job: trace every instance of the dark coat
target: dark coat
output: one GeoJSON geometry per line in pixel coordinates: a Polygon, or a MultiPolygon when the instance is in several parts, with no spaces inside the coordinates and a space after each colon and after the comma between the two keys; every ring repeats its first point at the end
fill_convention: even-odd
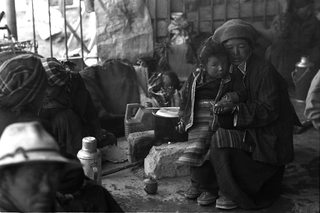
{"type": "MultiPolygon", "coordinates": [[[[181,98],[180,103],[179,116],[182,117],[185,123],[186,129],[185,128],[186,132],[193,124],[194,117],[195,101],[196,88],[198,85],[199,78],[201,78],[201,72],[206,72],[204,71],[195,71],[190,75],[185,83],[185,84],[181,90],[181,98]]],[[[232,82],[234,81],[234,77],[232,77],[229,73],[220,81],[219,86],[217,85],[218,90],[212,92],[216,92],[218,97],[219,96],[217,100],[220,100],[221,97],[228,92],[232,92],[232,82]]]]}
{"type": "Polygon", "coordinates": [[[285,81],[273,66],[273,65],[257,57],[257,56],[253,54],[247,61],[247,70],[243,82],[247,89],[248,101],[245,103],[239,103],[239,110],[236,116],[236,126],[247,130],[245,139],[247,143],[254,142],[255,146],[255,149],[252,156],[254,160],[277,165],[284,165],[292,161],[294,156],[293,139],[293,130],[294,124],[301,125],[290,99],[287,90],[287,85],[285,81]]]}

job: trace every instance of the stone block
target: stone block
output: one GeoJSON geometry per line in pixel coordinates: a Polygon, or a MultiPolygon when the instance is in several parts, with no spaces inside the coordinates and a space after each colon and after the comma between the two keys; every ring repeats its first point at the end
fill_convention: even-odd
{"type": "Polygon", "coordinates": [[[154,178],[159,179],[177,177],[181,177],[190,175],[189,166],[179,164],[175,163],[182,154],[189,144],[190,146],[190,142],[176,142],[178,143],[164,144],[157,146],[153,146],[147,156],[144,160],[144,166],[145,174],[149,175],[154,178]]]}
{"type": "Polygon", "coordinates": [[[151,148],[157,143],[158,139],[155,138],[154,134],[154,130],[150,130],[148,131],[137,132],[131,133],[129,134],[127,139],[128,143],[128,149],[127,153],[128,157],[128,161],[131,163],[138,162],[136,161],[142,160],[148,155],[151,148]]]}

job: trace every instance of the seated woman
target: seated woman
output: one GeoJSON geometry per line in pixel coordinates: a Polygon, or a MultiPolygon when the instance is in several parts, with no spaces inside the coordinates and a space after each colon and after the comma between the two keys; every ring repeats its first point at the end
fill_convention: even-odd
{"type": "MultiPolygon", "coordinates": [[[[216,185],[212,185],[210,180],[202,181],[198,179],[197,171],[203,164],[207,164],[206,160],[208,157],[207,153],[209,149],[211,138],[214,133],[219,126],[228,127],[232,127],[233,119],[231,116],[218,117],[213,114],[212,107],[219,101],[227,102],[230,101],[237,103],[240,101],[244,102],[246,99],[245,89],[241,88],[241,81],[235,82],[235,76],[228,72],[229,64],[226,50],[223,46],[209,39],[199,51],[200,68],[190,75],[183,88],[179,111],[180,121],[177,128],[180,133],[184,132],[188,132],[188,140],[193,142],[184,152],[177,162],[178,163],[190,166],[191,182],[191,187],[185,193],[186,198],[197,199],[198,204],[203,205],[208,205],[214,203],[217,198],[217,192],[216,185]],[[237,92],[231,92],[236,88],[237,92]]],[[[210,178],[210,170],[206,170],[209,173],[201,174],[203,179],[210,178]]]]}
{"type": "Polygon", "coordinates": [[[48,85],[47,76],[39,58],[31,54],[26,54],[24,55],[19,55],[6,60],[2,65],[0,69],[0,136],[5,128],[10,124],[17,122],[34,121],[41,121],[48,131],[50,124],[40,119],[38,113],[41,107],[45,91],[48,85]]]}
{"type": "Polygon", "coordinates": [[[248,23],[237,19],[231,19],[215,30],[212,40],[223,44],[227,50],[231,65],[230,69],[246,89],[248,101],[236,103],[230,102],[217,102],[214,107],[214,113],[219,117],[223,115],[231,115],[233,119],[233,129],[221,127],[213,134],[210,144],[210,163],[197,167],[194,173],[197,181],[213,185],[217,196],[216,208],[225,209],[231,209],[239,207],[245,209],[258,209],[267,207],[277,200],[280,191],[285,165],[293,160],[293,125],[301,125],[289,97],[285,81],[272,64],[256,56],[253,52],[253,46],[259,35],[254,27],[248,23]],[[208,174],[210,170],[210,176],[204,181],[203,176],[208,174]]]}
{"type": "Polygon", "coordinates": [[[102,129],[100,123],[96,110],[91,98],[90,94],[87,89],[80,74],[70,70],[68,64],[63,64],[55,58],[42,59],[42,63],[48,77],[49,85],[45,92],[43,104],[40,113],[40,117],[49,121],[53,128],[53,134],[57,139],[63,153],[69,153],[75,156],[82,146],[82,139],[86,136],[92,136],[97,138],[98,142],[98,147],[102,147],[105,145],[103,142],[107,144],[116,144],[116,137],[112,134],[102,129]]]}

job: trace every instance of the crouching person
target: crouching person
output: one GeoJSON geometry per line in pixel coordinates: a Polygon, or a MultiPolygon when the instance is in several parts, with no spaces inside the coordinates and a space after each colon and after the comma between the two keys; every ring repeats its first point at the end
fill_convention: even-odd
{"type": "Polygon", "coordinates": [[[67,159],[60,154],[58,145],[54,139],[50,136],[38,122],[27,122],[23,123],[15,123],[7,126],[2,135],[0,141],[0,211],[11,212],[50,212],[57,211],[55,203],[55,197],[62,175],[66,169],[75,168],[81,168],[81,164],[67,159]]]}

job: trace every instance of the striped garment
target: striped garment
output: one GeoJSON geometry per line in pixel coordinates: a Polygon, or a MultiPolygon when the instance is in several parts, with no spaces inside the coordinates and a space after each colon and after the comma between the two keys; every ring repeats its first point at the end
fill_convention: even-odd
{"type": "Polygon", "coordinates": [[[195,118],[193,126],[188,130],[188,141],[192,143],[186,148],[186,149],[176,162],[176,163],[191,166],[201,166],[205,160],[209,158],[209,151],[210,146],[213,148],[223,148],[225,147],[242,149],[243,151],[253,152],[254,147],[250,146],[242,141],[244,141],[245,132],[240,130],[234,129],[227,129],[219,128],[218,120],[216,115],[212,115],[212,109],[210,106],[202,105],[202,106],[198,104],[195,113],[195,118]]]}
{"type": "Polygon", "coordinates": [[[65,84],[66,84],[70,77],[70,74],[71,70],[65,66],[55,58],[43,58],[42,60],[41,58],[42,64],[47,74],[50,87],[51,86],[61,86],[65,84]]]}
{"type": "Polygon", "coordinates": [[[42,98],[41,95],[48,86],[48,82],[46,74],[41,62],[39,58],[30,54],[26,54],[22,55],[19,55],[6,61],[1,65],[0,70],[0,107],[9,108],[14,111],[20,110],[37,99],[42,98]]]}
{"type": "Polygon", "coordinates": [[[211,137],[215,131],[211,128],[213,117],[211,114],[211,107],[200,107],[198,106],[195,111],[194,122],[192,126],[188,131],[188,142],[192,142],[186,149],[176,162],[177,163],[192,166],[200,166],[205,161],[210,145],[211,137]]]}

